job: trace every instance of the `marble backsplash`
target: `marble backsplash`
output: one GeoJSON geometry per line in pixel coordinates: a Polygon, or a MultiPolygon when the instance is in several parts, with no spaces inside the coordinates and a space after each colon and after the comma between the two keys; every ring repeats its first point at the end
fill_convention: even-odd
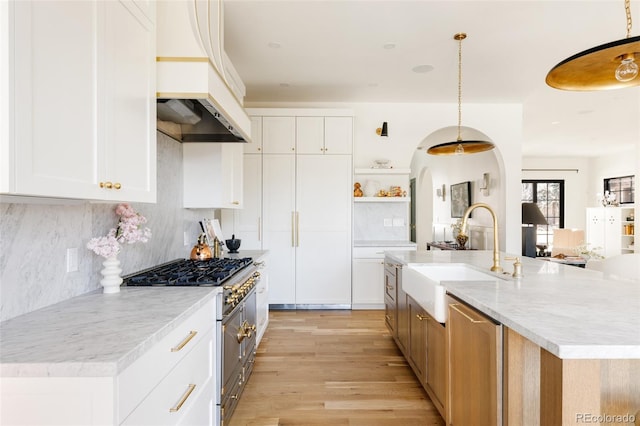
{"type": "MultiPolygon", "coordinates": [[[[88,240],[95,236],[105,235],[118,222],[113,210],[118,203],[101,203],[75,202],[71,204],[44,204],[0,203],[0,321],[8,319],[101,288],[99,281],[103,258],[96,255],[85,247],[88,240]],[[78,248],[78,271],[66,273],[66,252],[68,248],[78,248]]],[[[209,209],[182,209],[182,144],[158,132],[157,161],[157,203],[132,203],[133,207],[148,219],[147,226],[152,230],[152,237],[146,244],[140,243],[124,246],[119,256],[124,275],[178,258],[188,257],[200,231],[198,221],[206,217],[213,218],[217,211],[209,209]],[[188,242],[185,246],[185,232],[188,242]]]]}
{"type": "Polygon", "coordinates": [[[360,202],[354,203],[353,222],[353,241],[367,241],[371,240],[382,241],[405,241],[409,240],[409,230],[408,203],[400,202],[396,203],[392,202],[360,202]]]}

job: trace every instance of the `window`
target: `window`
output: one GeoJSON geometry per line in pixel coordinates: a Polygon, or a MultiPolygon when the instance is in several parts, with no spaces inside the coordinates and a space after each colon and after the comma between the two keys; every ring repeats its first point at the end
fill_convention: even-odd
{"type": "Polygon", "coordinates": [[[634,203],[634,176],[627,176],[623,177],[619,177],[604,179],[604,192],[609,191],[609,193],[615,195],[615,200],[621,204],[630,204],[634,203]]]}
{"type": "Polygon", "coordinates": [[[564,180],[522,180],[522,202],[533,202],[537,204],[547,221],[548,225],[537,225],[536,236],[536,245],[543,245],[548,248],[552,246],[553,240],[553,228],[564,228],[564,180]]]}

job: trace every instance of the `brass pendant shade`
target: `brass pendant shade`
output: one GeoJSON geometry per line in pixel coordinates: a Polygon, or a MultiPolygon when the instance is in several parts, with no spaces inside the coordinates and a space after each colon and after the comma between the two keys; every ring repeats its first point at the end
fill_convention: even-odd
{"type": "Polygon", "coordinates": [[[462,41],[467,37],[467,33],[456,33],[453,38],[458,42],[458,114],[457,137],[456,141],[450,141],[431,146],[426,152],[431,155],[458,155],[471,154],[490,150],[494,148],[494,144],[490,141],[476,140],[464,140],[461,135],[461,118],[462,110],[461,106],[462,92],[462,82],[461,78],[462,72],[462,41]]]}
{"type": "Polygon", "coordinates": [[[571,91],[591,91],[616,89],[640,85],[640,77],[638,73],[638,62],[640,62],[640,36],[631,37],[632,22],[630,8],[630,0],[625,0],[625,8],[627,20],[627,38],[611,42],[588,49],[570,57],[561,62],[551,69],[546,77],[546,83],[553,88],[571,91]]]}
{"type": "Polygon", "coordinates": [[[427,153],[433,155],[453,155],[470,154],[482,152],[490,150],[494,148],[494,144],[488,141],[472,140],[460,140],[458,141],[448,142],[435,145],[431,147],[427,150],[427,153]]]}

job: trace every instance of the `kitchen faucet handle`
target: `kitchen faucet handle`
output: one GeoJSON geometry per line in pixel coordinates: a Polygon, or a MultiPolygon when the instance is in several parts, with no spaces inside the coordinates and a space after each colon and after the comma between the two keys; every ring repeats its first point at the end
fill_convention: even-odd
{"type": "Polygon", "coordinates": [[[517,257],[505,257],[505,260],[515,260],[514,264],[513,265],[514,269],[512,275],[515,278],[519,278],[523,276],[522,271],[522,264],[520,261],[520,257],[515,256],[517,257]]]}

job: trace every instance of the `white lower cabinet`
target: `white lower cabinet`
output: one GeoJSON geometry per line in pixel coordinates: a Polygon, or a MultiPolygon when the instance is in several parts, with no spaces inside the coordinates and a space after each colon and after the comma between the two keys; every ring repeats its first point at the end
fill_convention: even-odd
{"type": "Polygon", "coordinates": [[[0,383],[1,397],[0,424],[21,426],[66,425],[214,425],[215,389],[214,364],[215,360],[214,341],[215,309],[213,299],[182,322],[117,376],[99,377],[3,377],[0,383]]]}
{"type": "Polygon", "coordinates": [[[396,246],[390,247],[386,246],[374,247],[354,247],[353,251],[352,270],[352,309],[385,309],[385,294],[384,251],[412,250],[415,251],[415,246],[396,246]]]}
{"type": "Polygon", "coordinates": [[[384,309],[384,258],[354,258],[352,266],[352,284],[353,288],[352,295],[352,309],[384,309]]]}

